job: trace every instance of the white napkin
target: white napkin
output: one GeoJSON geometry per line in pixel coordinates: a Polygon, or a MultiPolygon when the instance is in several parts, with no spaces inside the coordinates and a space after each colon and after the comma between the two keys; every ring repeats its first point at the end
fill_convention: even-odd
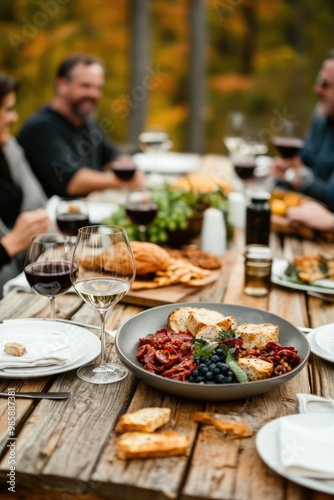
{"type": "Polygon", "coordinates": [[[315,395],[302,393],[296,394],[298,405],[298,409],[299,413],[332,413],[334,419],[334,399],[329,399],[315,395]]]}
{"type": "Polygon", "coordinates": [[[24,333],[15,331],[15,327],[9,332],[4,334],[2,338],[0,357],[0,369],[7,371],[11,368],[19,368],[54,365],[62,365],[71,362],[72,358],[71,349],[68,335],[58,332],[54,332],[39,330],[37,334],[33,328],[26,325],[24,333]],[[26,346],[26,352],[20,357],[7,354],[4,351],[4,345],[8,342],[17,342],[26,346]]]}
{"type": "Polygon", "coordinates": [[[297,396],[299,414],[308,414],[317,416],[324,415],[333,415],[332,421],[330,416],[326,421],[326,425],[313,425],[310,429],[310,425],[303,425],[296,419],[283,418],[279,420],[278,436],[278,440],[280,460],[287,472],[292,473],[301,477],[306,477],[324,479],[334,479],[334,400],[321,397],[309,394],[299,393],[297,396]]]}
{"type": "Polygon", "coordinates": [[[279,439],[280,460],[286,471],[302,477],[306,477],[324,479],[334,479],[334,414],[333,421],[331,425],[315,427],[311,429],[306,426],[298,425],[298,423],[284,418],[280,420],[278,433],[279,439]]]}

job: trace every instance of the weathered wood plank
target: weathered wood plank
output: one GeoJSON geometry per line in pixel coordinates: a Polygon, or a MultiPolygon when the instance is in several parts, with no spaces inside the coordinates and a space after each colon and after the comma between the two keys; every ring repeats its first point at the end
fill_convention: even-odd
{"type": "MultiPolygon", "coordinates": [[[[178,492],[182,484],[186,469],[189,461],[189,457],[174,457],[157,459],[125,461],[119,460],[115,455],[115,441],[117,437],[114,432],[108,440],[107,445],[92,477],[91,485],[96,486],[95,491],[106,496],[112,493],[118,495],[122,495],[123,500],[164,500],[178,498],[178,492]]],[[[172,414],[171,421],[165,425],[164,429],[173,430],[188,435],[193,443],[196,437],[197,424],[193,423],[193,415],[195,411],[199,411],[205,406],[201,402],[190,400],[182,400],[154,389],[141,382],[127,411],[133,411],[139,408],[155,406],[171,408],[172,414]]]]}

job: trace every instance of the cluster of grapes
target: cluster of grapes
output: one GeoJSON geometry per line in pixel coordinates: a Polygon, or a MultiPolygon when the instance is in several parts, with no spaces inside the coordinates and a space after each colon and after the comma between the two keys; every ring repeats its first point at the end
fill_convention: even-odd
{"type": "Polygon", "coordinates": [[[237,380],[227,364],[226,363],[226,358],[223,352],[220,348],[217,348],[208,359],[202,356],[197,356],[194,358],[198,368],[192,372],[189,378],[189,382],[211,384],[223,384],[237,382],[237,380]]]}

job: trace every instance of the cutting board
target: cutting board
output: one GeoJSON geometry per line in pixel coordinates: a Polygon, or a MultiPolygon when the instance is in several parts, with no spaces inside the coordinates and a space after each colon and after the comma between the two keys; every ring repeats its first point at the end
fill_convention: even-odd
{"type": "Polygon", "coordinates": [[[217,278],[221,270],[211,271],[210,275],[205,278],[204,285],[200,287],[188,286],[179,284],[177,285],[163,287],[151,289],[146,289],[135,291],[130,290],[123,298],[122,302],[129,304],[151,307],[181,302],[186,300],[186,296],[214,282],[217,278]]]}

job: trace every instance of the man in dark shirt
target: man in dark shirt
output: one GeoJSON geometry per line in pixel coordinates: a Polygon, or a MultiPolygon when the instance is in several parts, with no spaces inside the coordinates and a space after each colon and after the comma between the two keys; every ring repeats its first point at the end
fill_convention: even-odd
{"type": "Polygon", "coordinates": [[[290,159],[274,158],[272,166],[272,172],[275,177],[288,188],[299,191],[327,205],[334,212],[334,51],[330,51],[323,63],[315,83],[314,90],[318,100],[317,109],[300,155],[290,159]]]}
{"type": "Polygon", "coordinates": [[[54,98],[49,105],[39,110],[24,123],[18,135],[18,139],[35,174],[49,197],[55,194],[62,196],[79,196],[88,194],[92,191],[110,188],[122,188],[126,187],[134,189],[143,187],[144,177],[142,172],[137,171],[132,179],[126,182],[120,180],[113,174],[110,162],[117,158],[117,161],[132,162],[131,158],[122,154],[120,150],[106,138],[104,132],[107,127],[105,122],[98,125],[93,118],[100,100],[104,83],[104,69],[102,63],[93,56],[79,54],[68,57],[60,65],[57,72],[54,98]]]}

